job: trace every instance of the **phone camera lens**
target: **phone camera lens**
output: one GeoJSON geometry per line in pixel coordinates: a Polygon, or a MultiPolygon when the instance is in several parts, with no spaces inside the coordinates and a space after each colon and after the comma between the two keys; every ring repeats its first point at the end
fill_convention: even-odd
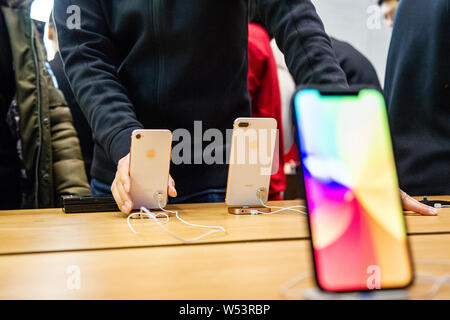
{"type": "Polygon", "coordinates": [[[249,127],[249,123],[247,122],[240,122],[238,125],[238,127],[245,128],[249,127]]]}
{"type": "Polygon", "coordinates": [[[137,134],[136,137],[136,139],[140,139],[141,138],[141,134],[137,134]]]}

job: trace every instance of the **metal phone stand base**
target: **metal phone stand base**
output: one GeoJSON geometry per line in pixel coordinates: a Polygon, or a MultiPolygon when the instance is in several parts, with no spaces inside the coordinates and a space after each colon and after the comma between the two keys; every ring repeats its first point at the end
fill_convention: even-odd
{"type": "MultiPolygon", "coordinates": [[[[173,215],[170,213],[166,213],[160,210],[152,210],[152,212],[155,216],[157,218],[166,218],[165,214],[166,215],[171,216],[173,215]]],[[[146,214],[137,214],[133,216],[132,215],[131,219],[152,219],[146,214]]],[[[140,211],[138,210],[133,210],[132,213],[136,213],[140,211]]]]}
{"type": "Polygon", "coordinates": [[[405,300],[409,299],[409,295],[408,291],[404,289],[394,290],[379,290],[363,292],[339,293],[331,293],[322,291],[316,287],[312,289],[308,289],[303,292],[303,298],[307,300],[405,300]]]}
{"type": "Polygon", "coordinates": [[[262,206],[230,206],[232,207],[228,207],[228,213],[236,215],[253,215],[258,213],[256,212],[265,213],[270,213],[272,209],[262,206]]]}

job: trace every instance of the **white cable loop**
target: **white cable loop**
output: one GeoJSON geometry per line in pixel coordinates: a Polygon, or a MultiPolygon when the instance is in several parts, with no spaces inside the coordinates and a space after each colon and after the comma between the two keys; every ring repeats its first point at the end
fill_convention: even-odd
{"type": "Polygon", "coordinates": [[[307,213],[301,210],[293,209],[296,208],[306,208],[305,206],[301,205],[287,207],[269,206],[265,204],[262,198],[263,197],[259,197],[260,202],[263,207],[270,209],[277,209],[279,210],[269,212],[265,212],[257,211],[258,214],[274,214],[285,210],[297,212],[302,214],[307,215],[307,213]]]}
{"type": "Polygon", "coordinates": [[[183,242],[194,242],[214,233],[221,232],[226,233],[226,231],[223,227],[219,226],[210,226],[193,224],[186,221],[179,217],[178,211],[173,211],[167,210],[162,207],[160,199],[158,199],[158,206],[164,213],[155,214],[146,208],[142,206],[139,213],[134,213],[128,216],[127,223],[130,229],[134,234],[138,234],[131,225],[130,220],[132,217],[140,214],[142,218],[144,215],[154,220],[159,227],[167,233],[176,239],[183,242]],[[189,226],[197,228],[216,229],[207,232],[197,237],[188,239],[180,237],[168,229],[163,225],[169,223],[169,215],[166,213],[171,213],[175,214],[176,218],[183,223],[189,226]],[[166,222],[163,224],[158,220],[157,216],[163,216],[166,218],[166,222]]]}
{"type": "MultiPolygon", "coordinates": [[[[450,286],[450,273],[447,273],[440,276],[436,276],[428,274],[422,273],[418,273],[416,276],[419,281],[427,282],[431,282],[432,286],[429,291],[422,295],[429,299],[431,299],[438,294],[439,290],[445,285],[450,286]]],[[[416,264],[427,265],[425,264],[438,265],[450,265],[450,260],[421,260],[416,262],[416,264]]],[[[418,298],[420,296],[418,295],[414,297],[414,298],[418,298]]],[[[446,300],[450,298],[448,298],[440,298],[446,300]]]]}
{"type": "MultiPolygon", "coordinates": [[[[429,299],[431,299],[436,295],[437,295],[442,286],[446,285],[450,285],[450,274],[445,274],[441,276],[436,276],[428,274],[424,274],[420,273],[416,276],[418,280],[422,280],[424,282],[431,282],[432,286],[429,291],[424,294],[423,293],[423,297],[425,297],[429,299]]],[[[421,297],[422,295],[417,295],[417,297],[421,297]]]]}
{"type": "Polygon", "coordinates": [[[293,278],[289,280],[284,284],[282,286],[280,289],[280,293],[286,298],[291,299],[299,299],[300,296],[301,298],[302,292],[303,291],[297,290],[296,291],[290,290],[297,285],[302,281],[312,276],[309,272],[308,272],[297,275],[293,278]]]}
{"type": "MultiPolygon", "coordinates": [[[[167,224],[169,221],[169,216],[165,213],[159,213],[155,214],[150,212],[150,211],[143,207],[142,206],[140,212],[138,212],[131,214],[127,217],[127,223],[131,231],[135,234],[139,234],[139,232],[135,231],[130,222],[130,218],[131,219],[136,216],[140,216],[142,218],[141,219],[145,216],[146,216],[150,218],[155,219],[162,216],[165,217],[166,220],[164,224],[167,224]]],[[[156,220],[160,225],[161,223],[161,222],[157,220],[156,220]]]]}

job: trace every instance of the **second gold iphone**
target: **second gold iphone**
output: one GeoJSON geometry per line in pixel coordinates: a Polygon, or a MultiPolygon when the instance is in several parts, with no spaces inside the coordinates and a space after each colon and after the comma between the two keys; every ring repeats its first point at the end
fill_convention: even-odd
{"type": "MultiPolygon", "coordinates": [[[[227,183],[226,202],[228,206],[261,206],[261,202],[265,203],[268,198],[270,179],[274,167],[272,167],[277,137],[277,123],[275,119],[271,118],[239,118],[234,121],[227,183]]],[[[237,210],[236,214],[245,214],[237,210]]]]}

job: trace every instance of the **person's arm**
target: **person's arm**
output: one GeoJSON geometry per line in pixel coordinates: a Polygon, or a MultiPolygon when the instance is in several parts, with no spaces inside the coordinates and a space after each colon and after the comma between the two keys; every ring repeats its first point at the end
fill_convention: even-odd
{"type": "MultiPolygon", "coordinates": [[[[43,94],[48,105],[50,132],[52,154],[51,159],[53,182],[56,199],[56,203],[58,203],[62,195],[87,195],[91,193],[86,173],[79,140],[75,129],[72,120],[71,112],[63,95],[59,90],[55,88],[54,83],[47,69],[43,68],[41,75],[41,86],[43,94]]],[[[35,44],[42,61],[47,61],[47,57],[44,45],[41,37],[35,33],[35,44]]]]}
{"type": "Polygon", "coordinates": [[[336,58],[329,39],[324,30],[323,24],[310,0],[250,0],[250,12],[251,18],[261,22],[268,31],[271,36],[275,37],[278,46],[284,54],[287,66],[297,85],[306,84],[335,84],[336,86],[347,87],[347,82],[346,77],[339,65],[336,58]]]}
{"type": "Polygon", "coordinates": [[[116,164],[129,152],[131,132],[135,129],[142,128],[142,124],[138,122],[131,102],[124,87],[121,83],[117,73],[118,63],[115,46],[110,38],[109,31],[103,15],[103,11],[99,1],[85,0],[74,1],[66,0],[57,0],[54,5],[54,17],[61,55],[64,63],[64,69],[72,88],[73,92],[91,127],[96,140],[116,164]],[[77,5],[80,9],[80,29],[69,29],[66,23],[71,14],[66,13],[71,5],[77,5]]]}

